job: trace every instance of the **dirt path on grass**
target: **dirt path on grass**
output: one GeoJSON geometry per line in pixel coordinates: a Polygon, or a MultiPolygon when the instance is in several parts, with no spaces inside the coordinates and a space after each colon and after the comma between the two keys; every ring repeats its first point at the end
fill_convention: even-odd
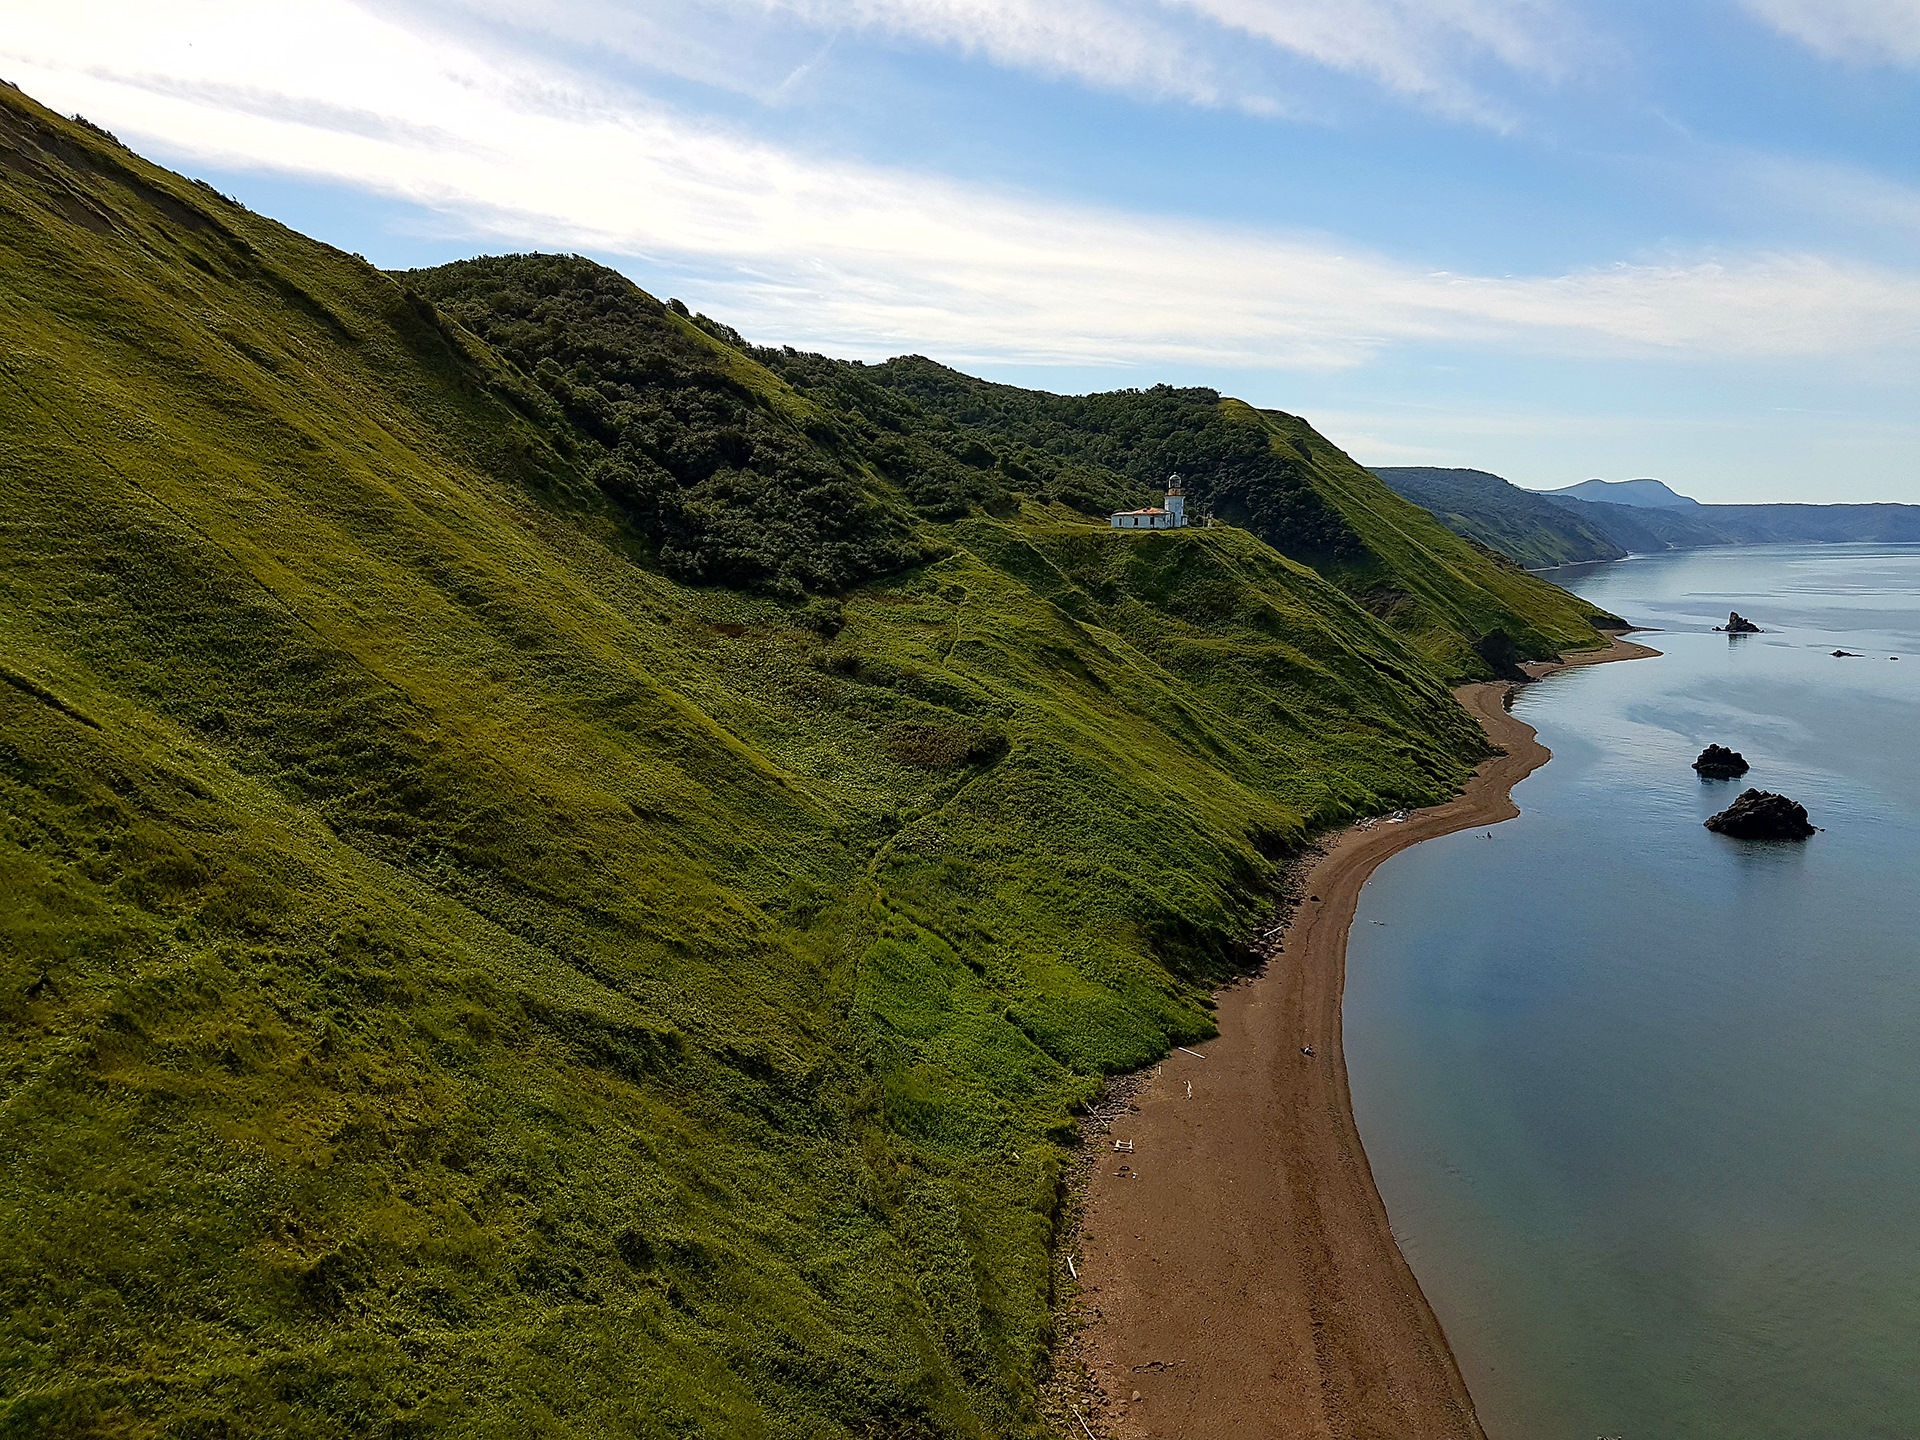
{"type": "MultiPolygon", "coordinates": [[[[1457,695],[1506,753],[1483,763],[1459,798],[1393,823],[1339,833],[1308,872],[1281,953],[1263,976],[1220,995],[1217,1040],[1172,1055],[1134,1099],[1139,1111],[1113,1122],[1112,1139],[1133,1141],[1133,1152],[1096,1156],[1077,1261],[1091,1325],[1082,1336],[1081,1355],[1104,1395],[1086,1421],[1121,1440],[1254,1440],[1259,1437],[1407,1440],[1484,1440],[1447,1341],[1394,1239],[1352,1116],[1341,1038],[1341,1007],[1347,934],[1364,880],[1387,857],[1421,840],[1514,817],[1511,787],[1551,757],[1528,726],[1505,711],[1506,683],[1464,686],[1457,695]]],[[[1609,650],[1568,657],[1568,665],[1656,655],[1646,647],[1617,639],[1609,650]]],[[[1538,676],[1566,666],[1528,666],[1538,676]]]]}

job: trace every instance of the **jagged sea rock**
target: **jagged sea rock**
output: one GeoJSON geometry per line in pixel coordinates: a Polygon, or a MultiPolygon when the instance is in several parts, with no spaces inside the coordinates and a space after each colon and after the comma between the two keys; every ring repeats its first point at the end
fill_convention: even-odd
{"type": "Polygon", "coordinates": [[[1762,633],[1761,628],[1745,617],[1741,616],[1736,610],[1729,614],[1728,624],[1715,628],[1717,632],[1733,634],[1762,633]]]}
{"type": "Polygon", "coordinates": [[[1787,797],[1750,788],[1741,794],[1728,809],[1709,818],[1703,824],[1710,830],[1736,838],[1763,839],[1804,839],[1817,831],[1809,822],[1806,808],[1787,797]]]}
{"type": "Polygon", "coordinates": [[[1716,744],[1709,744],[1691,766],[1705,778],[1732,778],[1745,774],[1750,767],[1741,753],[1716,744]]]}

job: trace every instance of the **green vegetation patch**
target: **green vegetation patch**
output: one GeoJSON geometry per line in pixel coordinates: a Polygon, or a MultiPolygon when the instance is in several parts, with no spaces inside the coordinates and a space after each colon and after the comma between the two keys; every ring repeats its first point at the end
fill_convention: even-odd
{"type": "Polygon", "coordinates": [[[776,379],[715,343],[690,321],[610,270],[578,257],[518,255],[466,261],[405,275],[406,283],[523,370],[592,443],[585,472],[648,541],[665,571],[684,580],[769,589],[789,595],[816,589],[837,590],[928,557],[907,514],[841,447],[810,406],[795,403],[776,379]]]}
{"type": "MultiPolygon", "coordinates": [[[[1054,1263],[1071,1116],[1111,1073],[1211,1032],[1209,989],[1235,971],[1273,869],[1315,826],[1452,794],[1486,745],[1445,687],[1484,624],[1527,604],[1553,639],[1546,589],[1486,590],[1469,547],[1437,567],[1425,534],[1329,460],[1299,472],[1421,608],[1383,618],[1344,572],[1299,563],[1242,529],[1126,534],[1086,522],[1063,495],[1136,493],[1147,475],[976,432],[921,402],[780,377],[726,337],[577,262],[517,258],[396,279],[268,222],[0,89],[0,1157],[0,1431],[18,1436],[401,1435],[1037,1436],[1061,1276],[1054,1263]]],[[[1156,399],[1187,433],[1206,407],[1156,399]]],[[[1285,423],[1227,420],[1272,444],[1285,423]]]]}

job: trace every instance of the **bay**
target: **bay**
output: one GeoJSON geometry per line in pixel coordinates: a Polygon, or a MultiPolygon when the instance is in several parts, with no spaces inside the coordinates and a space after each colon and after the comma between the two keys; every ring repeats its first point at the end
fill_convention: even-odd
{"type": "Polygon", "coordinates": [[[1398,1238],[1449,1336],[1492,1440],[1911,1438],[1920,1424],[1920,546],[1765,546],[1642,556],[1555,579],[1642,627],[1662,658],[1568,671],[1524,690],[1515,705],[1555,756],[1515,791],[1520,819],[1416,846],[1380,868],[1364,893],[1349,949],[1345,1044],[1361,1134],[1398,1238]],[[1802,801],[1823,831],[1802,844],[1730,841],[1700,823],[1750,785],[1802,801]],[[1709,741],[1743,751],[1754,769],[1738,782],[1702,782],[1688,766],[1709,741]],[[1767,632],[1739,638],[1711,632],[1735,608],[1767,632]]]}

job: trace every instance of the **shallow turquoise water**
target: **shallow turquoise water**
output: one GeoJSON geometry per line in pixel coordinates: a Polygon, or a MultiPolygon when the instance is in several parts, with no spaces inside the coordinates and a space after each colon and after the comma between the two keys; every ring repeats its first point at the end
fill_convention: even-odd
{"type": "Polygon", "coordinates": [[[1449,1335],[1493,1440],[1689,1437],[1796,1440],[1920,1436],[1920,547],[1747,547],[1626,560],[1562,583],[1643,626],[1664,658],[1567,672],[1526,690],[1516,706],[1556,756],[1516,790],[1520,819],[1418,846],[1383,866],[1365,890],[1350,946],[1345,1039],[1360,1129],[1397,1233],[1449,1335]],[[1800,799],[1824,832],[1797,846],[1727,840],[1699,823],[1749,784],[1800,799]],[[1740,782],[1701,782],[1688,765],[1709,740],[1741,749],[1755,768],[1740,782]],[[1710,633],[1732,607],[1770,632],[1740,639],[1710,633]]]}

